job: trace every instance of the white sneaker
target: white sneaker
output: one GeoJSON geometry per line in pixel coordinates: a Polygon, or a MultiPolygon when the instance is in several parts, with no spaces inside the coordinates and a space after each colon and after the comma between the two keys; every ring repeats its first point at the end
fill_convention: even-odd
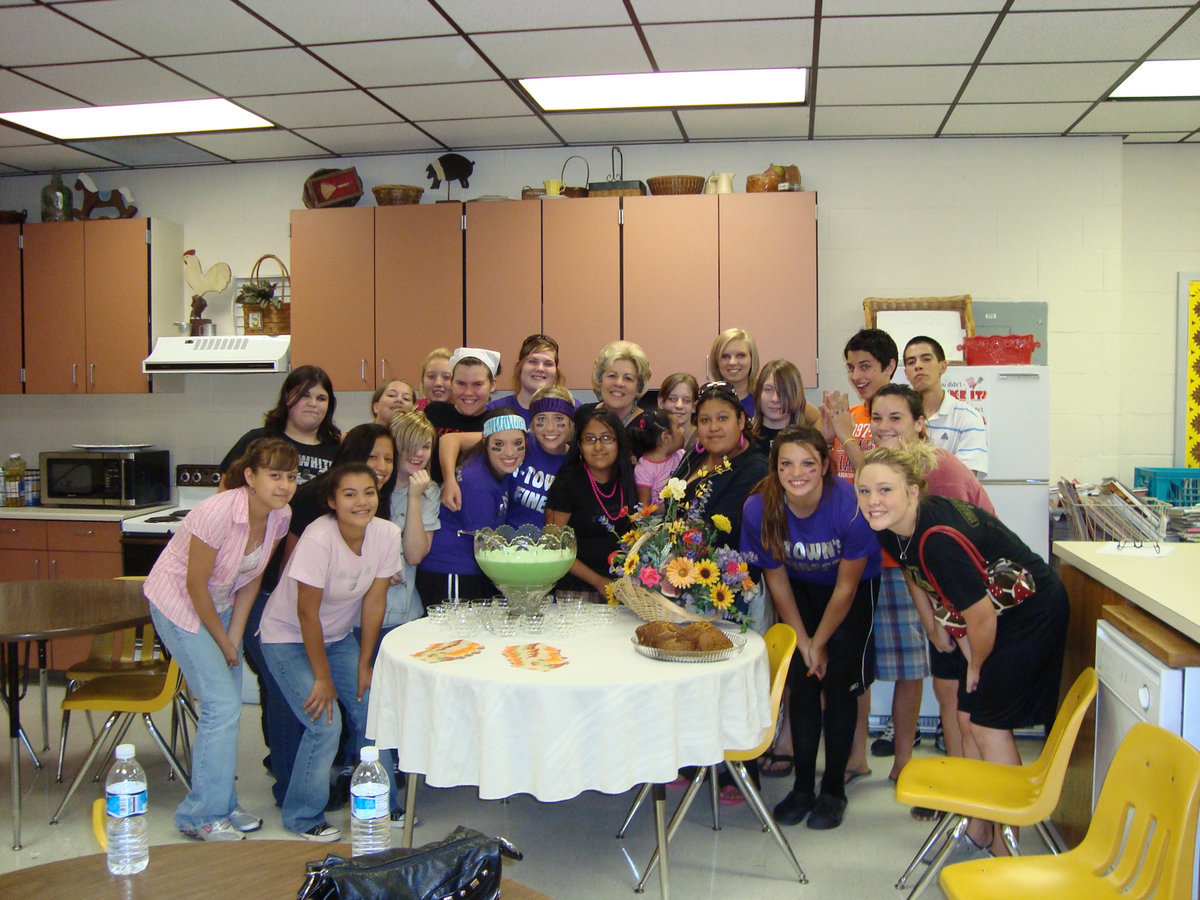
{"type": "Polygon", "coordinates": [[[228,818],[222,818],[211,823],[191,830],[183,830],[183,834],[194,839],[205,841],[237,841],[246,839],[244,834],[233,826],[228,818]]]}
{"type": "Polygon", "coordinates": [[[962,838],[956,842],[956,845],[946,859],[944,865],[948,866],[958,863],[991,858],[993,854],[989,847],[981,847],[968,835],[964,834],[962,838]]]}
{"type": "Polygon", "coordinates": [[[334,842],[340,840],[342,835],[341,831],[337,828],[326,823],[321,823],[300,834],[301,837],[307,840],[319,842],[334,842]]]}
{"type": "MultiPolygon", "coordinates": [[[[392,828],[403,829],[406,822],[406,811],[403,809],[396,809],[391,811],[390,816],[392,828]]],[[[418,816],[414,813],[413,818],[413,828],[418,827],[421,823],[418,816]]]]}
{"type": "Polygon", "coordinates": [[[245,833],[253,832],[261,829],[263,823],[262,819],[247,812],[238,805],[228,816],[228,820],[233,827],[239,831],[245,833]]]}

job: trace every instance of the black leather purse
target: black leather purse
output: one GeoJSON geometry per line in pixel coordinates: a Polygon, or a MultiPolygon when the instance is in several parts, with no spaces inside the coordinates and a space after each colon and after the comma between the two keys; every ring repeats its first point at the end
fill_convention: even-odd
{"type": "Polygon", "coordinates": [[[504,838],[490,838],[475,830],[460,826],[444,839],[416,848],[398,848],[346,859],[333,855],[307,864],[307,878],[296,900],[495,900],[500,896],[501,854],[518,861],[523,855],[504,838]]]}

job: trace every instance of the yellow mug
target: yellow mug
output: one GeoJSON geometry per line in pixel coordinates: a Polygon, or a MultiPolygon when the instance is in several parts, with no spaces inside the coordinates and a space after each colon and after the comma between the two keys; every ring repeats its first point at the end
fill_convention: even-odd
{"type": "Polygon", "coordinates": [[[547,195],[557,195],[562,193],[563,187],[563,182],[560,180],[544,180],[543,182],[547,195]]]}

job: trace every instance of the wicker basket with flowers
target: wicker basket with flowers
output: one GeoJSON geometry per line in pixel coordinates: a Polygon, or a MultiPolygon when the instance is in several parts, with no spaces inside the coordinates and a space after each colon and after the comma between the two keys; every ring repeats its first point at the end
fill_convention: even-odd
{"type": "Polygon", "coordinates": [[[727,460],[710,473],[701,472],[701,481],[691,501],[686,501],[687,482],[672,477],[660,493],[659,503],[644,507],[630,516],[634,527],[620,538],[620,547],[610,559],[611,571],[618,577],[612,587],[613,596],[645,620],[694,621],[721,617],[740,623],[744,629],[753,622],[737,602],[756,585],[749,576],[751,557],[721,543],[731,529],[731,522],[721,514],[706,516],[704,510],[711,488],[710,478],[728,467],[727,460]]]}

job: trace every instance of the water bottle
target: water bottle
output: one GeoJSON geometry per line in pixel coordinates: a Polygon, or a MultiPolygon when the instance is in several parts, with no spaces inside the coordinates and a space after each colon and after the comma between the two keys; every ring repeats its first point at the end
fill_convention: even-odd
{"type": "Polygon", "coordinates": [[[388,849],[390,845],[390,787],[387,773],[379,760],[378,747],[365,745],[360,752],[360,762],[354,772],[351,782],[351,829],[352,855],[356,856],[388,849]]]}
{"type": "Polygon", "coordinates": [[[109,872],[115,875],[127,875],[141,872],[148,864],[147,797],[145,772],[135,758],[135,747],[131,744],[121,744],[115,750],[116,762],[109,772],[106,783],[106,801],[107,863],[109,872]]]}
{"type": "Polygon", "coordinates": [[[26,463],[18,452],[9,456],[3,467],[4,475],[4,499],[6,507],[18,507],[24,505],[21,489],[26,469],[26,463]]]}

